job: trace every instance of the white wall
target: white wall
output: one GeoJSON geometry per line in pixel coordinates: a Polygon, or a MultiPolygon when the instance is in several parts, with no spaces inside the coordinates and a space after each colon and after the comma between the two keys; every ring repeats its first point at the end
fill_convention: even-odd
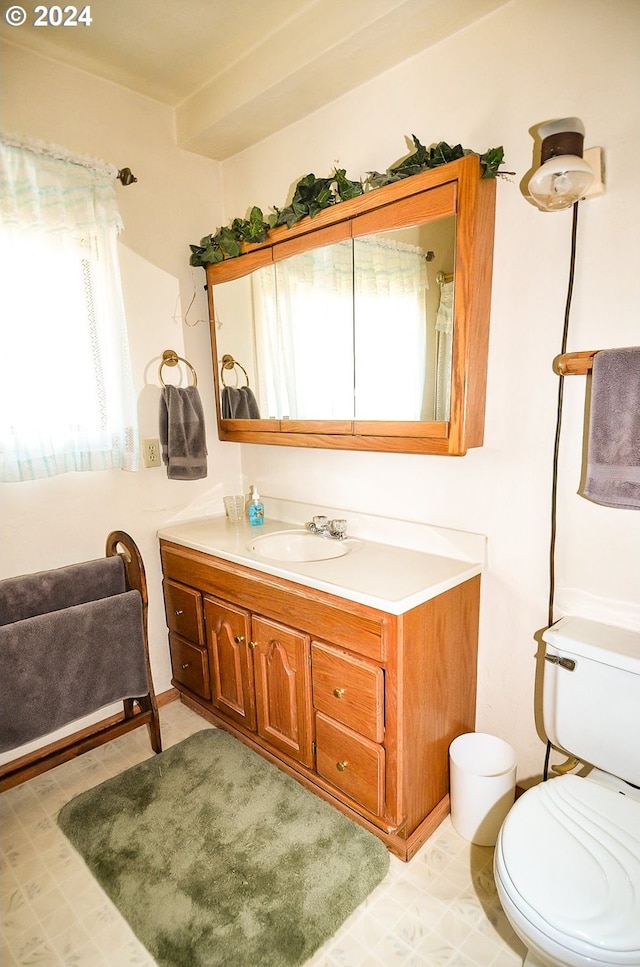
{"type": "MultiPolygon", "coordinates": [[[[208,325],[203,273],[188,266],[189,245],[222,220],[219,164],[176,148],[172,110],[103,80],[3,43],[2,72],[4,130],[64,145],[67,149],[131,168],[139,183],[117,191],[125,228],[120,237],[120,257],[134,377],[138,394],[141,437],[158,437],[159,363],[163,349],[172,347],[195,366],[206,413],[214,413],[208,325]],[[183,321],[195,289],[197,297],[184,326],[183,321]]],[[[169,689],[171,675],[162,597],[157,528],[180,516],[199,516],[221,508],[222,493],[236,492],[241,479],[238,446],[219,443],[213,415],[208,419],[208,478],[200,481],[169,481],[164,468],[131,473],[116,470],[92,473],[71,473],[48,479],[1,485],[2,521],[0,574],[7,577],[103,556],[106,536],[113,529],[123,529],[132,535],[143,555],[149,587],[151,659],[156,691],[169,689]]],[[[56,381],[55,360],[51,360],[51,381],[56,381]]],[[[175,378],[175,371],[163,370],[167,381],[175,378]]],[[[4,320],[3,325],[22,324],[22,320],[4,320]]],[[[21,365],[20,361],[6,360],[2,365],[21,365]]],[[[34,282],[37,286],[38,270],[34,263],[34,282]]]]}
{"type": "MultiPolygon", "coordinates": [[[[485,446],[461,458],[339,452],[220,444],[209,425],[209,479],[188,484],[167,481],[164,472],[77,474],[2,488],[3,574],[16,574],[100,555],[107,530],[122,526],[140,545],[149,573],[153,662],[157,689],[167,688],[169,671],[155,530],[177,516],[195,516],[216,506],[222,493],[256,482],[264,493],[466,529],[488,535],[490,560],[483,579],[477,726],[512,741],[520,755],[519,781],[540,773],[543,751],[534,723],[535,632],[546,624],[550,485],[557,382],[550,365],[560,346],[567,280],[571,214],[540,214],[523,199],[518,184],[532,162],[531,127],[548,118],[577,114],[587,125],[586,145],[604,145],[608,172],[607,195],[581,206],[579,247],[569,349],[604,348],[638,343],[639,274],[638,179],[640,50],[636,0],[514,0],[508,6],[223,165],[224,213],[218,165],[176,149],[170,112],[158,104],[86,75],[13,49],[4,57],[4,127],[130,166],[141,181],[120,193],[126,231],[122,239],[125,294],[144,436],[154,435],[158,355],[171,344],[196,365],[205,406],[213,413],[208,334],[202,322],[190,329],[172,318],[179,288],[179,313],[185,311],[193,291],[187,245],[254,205],[283,207],[291,187],[303,173],[328,174],[338,162],[351,177],[386,167],[407,153],[404,137],[414,133],[426,144],[442,139],[479,150],[503,143],[512,179],[499,181],[485,446]]],[[[594,617],[639,626],[640,514],[598,507],[577,496],[582,446],[584,378],[567,378],[560,485],[557,612],[573,608],[594,617]]],[[[204,318],[202,292],[189,320],[204,318]]],[[[194,276],[199,290],[204,278],[199,269],[194,276]]]]}
{"type": "MultiPolygon", "coordinates": [[[[569,351],[638,344],[640,239],[638,196],[640,53],[637,0],[515,0],[510,5],[222,165],[227,218],[244,213],[251,204],[283,207],[291,185],[309,171],[326,176],[338,161],[352,177],[386,167],[406,153],[404,137],[415,133],[425,145],[442,139],[481,151],[503,143],[507,167],[516,177],[499,181],[485,445],[460,459],[410,455],[350,453],[256,446],[242,448],[245,483],[255,482],[263,493],[462,528],[488,535],[489,562],[483,578],[477,727],[511,740],[520,754],[519,781],[540,773],[544,750],[536,732],[534,716],[535,632],[546,625],[550,491],[557,385],[551,363],[560,350],[570,250],[571,213],[540,213],[525,201],[518,185],[532,164],[532,126],[553,117],[581,116],[587,128],[586,146],[602,145],[606,151],[607,194],[582,205],[569,351]]],[[[559,503],[557,616],[569,609],[602,620],[640,627],[640,513],[603,508],[577,496],[582,448],[585,378],[566,379],[559,503]]],[[[321,330],[316,334],[319,359],[325,347],[321,330]]]]}

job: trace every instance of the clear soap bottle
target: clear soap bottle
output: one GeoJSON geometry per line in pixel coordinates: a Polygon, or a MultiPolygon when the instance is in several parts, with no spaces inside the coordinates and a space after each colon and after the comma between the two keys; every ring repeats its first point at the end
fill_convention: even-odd
{"type": "Polygon", "coordinates": [[[254,487],[253,485],[250,485],[249,490],[245,498],[245,511],[247,519],[249,518],[249,511],[253,497],[254,487]]]}
{"type": "Polygon", "coordinates": [[[256,487],[253,487],[252,498],[249,507],[249,521],[251,526],[261,526],[264,522],[264,505],[260,498],[259,492],[256,487]]]}

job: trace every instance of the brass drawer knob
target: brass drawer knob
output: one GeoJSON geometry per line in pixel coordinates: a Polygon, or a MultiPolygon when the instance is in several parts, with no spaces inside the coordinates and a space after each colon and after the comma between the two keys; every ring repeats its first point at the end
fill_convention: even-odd
{"type": "Polygon", "coordinates": [[[347,769],[348,764],[346,760],[342,760],[336,763],[336,767],[338,771],[343,772],[347,769]]]}
{"type": "Polygon", "coordinates": [[[235,636],[234,637],[234,642],[238,644],[244,643],[245,639],[243,635],[237,635],[235,636]]]}
{"type": "Polygon", "coordinates": [[[340,699],[344,696],[345,692],[345,688],[335,688],[333,691],[333,695],[338,699],[340,699]]]}

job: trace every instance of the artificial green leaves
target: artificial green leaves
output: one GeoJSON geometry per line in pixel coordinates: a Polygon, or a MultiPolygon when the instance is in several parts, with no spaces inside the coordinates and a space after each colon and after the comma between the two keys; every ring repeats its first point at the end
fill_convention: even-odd
{"type": "MultiPolygon", "coordinates": [[[[458,144],[452,147],[444,141],[426,149],[414,135],[412,139],[415,149],[411,154],[382,173],[370,171],[363,182],[347,179],[345,169],[336,169],[330,178],[317,178],[313,172],[303,177],[297,184],[290,204],[281,210],[276,207],[266,221],[260,208],[253,206],[247,219],[235,218],[229,227],[219,228],[215,235],[208,235],[201,239],[199,245],[191,245],[190,266],[204,266],[242,255],[242,244],[264,242],[271,229],[281,226],[291,227],[305,217],[313,218],[324,209],[341,202],[357,197],[365,192],[396,182],[426,170],[446,164],[473,152],[458,144]]],[[[493,178],[497,176],[504,157],[503,147],[496,147],[479,156],[483,178],[493,178]]]]}

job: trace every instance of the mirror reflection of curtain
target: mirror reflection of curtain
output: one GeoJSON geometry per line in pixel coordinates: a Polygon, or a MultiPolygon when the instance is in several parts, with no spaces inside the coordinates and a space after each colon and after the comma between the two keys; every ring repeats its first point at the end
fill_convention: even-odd
{"type": "Polygon", "coordinates": [[[299,254],[253,274],[257,366],[259,374],[267,374],[258,387],[260,410],[264,416],[297,419],[351,419],[353,415],[353,320],[352,316],[353,274],[352,242],[346,241],[299,254]]]}
{"type": "Polygon", "coordinates": [[[355,417],[362,420],[420,420],[423,405],[426,361],[426,293],[428,283],[425,253],[418,247],[377,236],[354,239],[355,291],[355,347],[356,367],[355,386],[356,394],[355,417]]]}
{"type": "Polygon", "coordinates": [[[286,364],[279,347],[275,277],[273,264],[252,272],[250,279],[253,303],[253,327],[255,343],[256,365],[256,383],[255,388],[260,412],[263,418],[276,418],[281,416],[282,395],[278,389],[285,381],[286,364]]]}
{"type": "Polygon", "coordinates": [[[437,338],[436,386],[435,417],[436,421],[448,421],[450,416],[451,373],[452,363],[453,319],[454,291],[454,281],[446,281],[441,284],[440,302],[435,323],[437,338]]]}

